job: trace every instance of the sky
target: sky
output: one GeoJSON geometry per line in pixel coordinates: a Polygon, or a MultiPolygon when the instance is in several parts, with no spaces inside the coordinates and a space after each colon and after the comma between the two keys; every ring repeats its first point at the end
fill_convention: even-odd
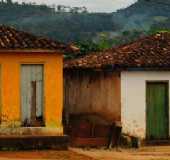
{"type": "Polygon", "coordinates": [[[53,5],[51,4],[60,5],[66,5],[76,7],[82,6],[86,6],[89,11],[92,12],[112,12],[118,10],[116,9],[124,8],[137,1],[138,0],[14,0],[12,1],[25,2],[35,2],[39,4],[46,4],[53,5]]]}

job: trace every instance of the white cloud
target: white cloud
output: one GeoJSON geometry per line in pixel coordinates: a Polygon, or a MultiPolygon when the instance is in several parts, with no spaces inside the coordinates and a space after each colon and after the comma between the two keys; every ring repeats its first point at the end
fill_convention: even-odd
{"type": "Polygon", "coordinates": [[[112,12],[118,9],[126,7],[131,4],[137,1],[138,0],[14,0],[12,1],[25,2],[35,2],[39,4],[42,3],[49,4],[53,4],[57,5],[59,4],[63,5],[78,6],[85,6],[87,7],[89,11],[96,12],[112,12]]]}

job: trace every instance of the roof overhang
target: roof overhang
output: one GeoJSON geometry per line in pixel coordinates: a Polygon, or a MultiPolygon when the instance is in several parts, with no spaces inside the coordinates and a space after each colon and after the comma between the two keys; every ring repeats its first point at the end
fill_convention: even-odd
{"type": "Polygon", "coordinates": [[[53,53],[64,54],[64,52],[60,50],[55,50],[41,49],[0,49],[0,53],[53,53]]]}
{"type": "Polygon", "coordinates": [[[107,65],[107,68],[106,66],[104,67],[96,68],[98,67],[94,68],[96,67],[90,68],[91,67],[87,68],[81,68],[79,67],[75,68],[77,67],[73,68],[64,68],[64,70],[77,70],[82,71],[80,70],[85,70],[89,71],[87,70],[100,71],[106,71],[113,72],[117,72],[130,71],[128,72],[133,71],[170,71],[170,66],[168,67],[155,67],[157,66],[153,67],[115,67],[111,65],[107,65]]]}

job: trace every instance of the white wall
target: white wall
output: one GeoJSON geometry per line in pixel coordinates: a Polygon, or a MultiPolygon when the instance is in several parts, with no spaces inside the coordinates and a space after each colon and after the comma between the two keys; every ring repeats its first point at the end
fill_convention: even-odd
{"type": "Polygon", "coordinates": [[[123,127],[123,133],[125,133],[143,138],[145,138],[146,132],[146,81],[170,81],[170,72],[168,71],[163,71],[165,72],[159,71],[131,71],[125,71],[121,73],[121,119],[123,127]]]}

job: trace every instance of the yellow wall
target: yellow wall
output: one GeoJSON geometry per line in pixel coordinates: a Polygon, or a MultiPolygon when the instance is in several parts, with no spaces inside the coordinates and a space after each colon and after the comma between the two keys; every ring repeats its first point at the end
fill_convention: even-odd
{"type": "Polygon", "coordinates": [[[63,58],[61,54],[53,53],[0,53],[1,77],[1,90],[0,88],[1,96],[1,126],[5,126],[12,127],[21,125],[21,94],[20,96],[21,90],[21,85],[20,78],[21,64],[44,64],[44,106],[45,127],[50,128],[57,128],[61,135],[62,133],[62,118],[63,86],[63,58]]]}

